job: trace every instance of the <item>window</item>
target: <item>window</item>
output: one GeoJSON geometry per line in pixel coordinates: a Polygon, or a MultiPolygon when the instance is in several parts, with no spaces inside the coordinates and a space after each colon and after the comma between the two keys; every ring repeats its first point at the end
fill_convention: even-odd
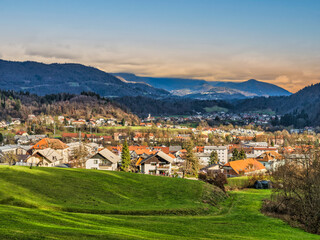
{"type": "Polygon", "coordinates": [[[157,166],[155,165],[158,163],[154,162],[149,163],[153,166],[157,166]]]}
{"type": "Polygon", "coordinates": [[[98,164],[98,160],[94,160],[94,164],[98,164]]]}

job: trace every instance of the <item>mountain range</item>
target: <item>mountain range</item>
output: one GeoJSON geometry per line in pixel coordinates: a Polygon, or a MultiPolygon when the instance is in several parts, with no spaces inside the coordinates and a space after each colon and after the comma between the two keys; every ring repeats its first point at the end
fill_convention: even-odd
{"type": "Polygon", "coordinates": [[[192,79],[174,78],[164,78],[142,77],[129,73],[113,73],[113,75],[129,82],[140,83],[145,83],[157,88],[165,89],[175,95],[190,98],[206,100],[231,99],[240,99],[258,96],[288,96],[292,94],[290,92],[276,85],[259,81],[252,79],[242,82],[209,81],[192,79]]]}
{"type": "Polygon", "coordinates": [[[293,95],[286,90],[275,85],[258,81],[253,79],[241,83],[229,82],[213,82],[200,80],[173,78],[162,78],[140,77],[133,74],[123,73],[107,73],[95,68],[77,64],[46,64],[35,62],[17,62],[0,60],[0,89],[34,93],[41,96],[60,93],[78,94],[84,92],[93,92],[105,97],[113,98],[123,106],[140,115],[148,113],[163,114],[178,114],[204,112],[213,107],[223,108],[232,111],[244,112],[269,109],[281,115],[286,115],[291,122],[297,122],[297,126],[309,123],[313,125],[320,125],[320,83],[306,87],[293,95]],[[235,101],[224,101],[231,99],[235,101]]]}
{"type": "Polygon", "coordinates": [[[292,94],[286,90],[275,85],[258,81],[252,79],[241,83],[227,82],[213,82],[200,80],[173,78],[162,78],[140,77],[133,74],[123,73],[110,74],[96,68],[73,63],[59,64],[55,63],[49,64],[28,61],[24,62],[19,62],[0,60],[0,83],[1,89],[5,90],[26,91],[40,95],[61,93],[66,92],[74,94],[78,94],[82,92],[94,92],[104,97],[142,96],[156,98],[179,97],[204,100],[222,100],[243,99],[258,96],[286,96],[292,94]]]}
{"type": "Polygon", "coordinates": [[[89,91],[97,93],[102,96],[109,97],[134,96],[165,97],[171,95],[168,91],[161,89],[157,89],[144,83],[129,83],[121,80],[108,73],[102,71],[96,68],[86,66],[79,64],[73,64],[69,63],[65,64],[46,64],[35,62],[17,62],[0,60],[0,83],[1,89],[6,90],[25,91],[39,95],[52,94],[65,92],[74,94],[78,94],[84,91],[87,92],[89,91]]]}

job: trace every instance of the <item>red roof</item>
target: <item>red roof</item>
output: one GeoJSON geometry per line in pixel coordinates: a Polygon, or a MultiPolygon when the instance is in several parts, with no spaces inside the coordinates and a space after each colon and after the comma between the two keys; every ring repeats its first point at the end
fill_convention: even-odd
{"type": "MultiPolygon", "coordinates": [[[[64,138],[79,138],[79,133],[63,133],[62,136],[64,138]]],[[[91,138],[99,138],[99,136],[97,136],[94,134],[89,134],[81,133],[81,138],[86,138],[84,137],[91,138]]]]}
{"type": "Polygon", "coordinates": [[[18,131],[17,130],[16,135],[22,135],[27,132],[25,131],[18,131]]]}
{"type": "Polygon", "coordinates": [[[169,147],[155,147],[152,149],[156,150],[160,150],[165,153],[168,154],[169,154],[169,147]]]}

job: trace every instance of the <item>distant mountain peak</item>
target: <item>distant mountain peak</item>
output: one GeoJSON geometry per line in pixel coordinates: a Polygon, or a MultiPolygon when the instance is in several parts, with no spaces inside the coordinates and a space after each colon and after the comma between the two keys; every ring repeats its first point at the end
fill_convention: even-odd
{"type": "Polygon", "coordinates": [[[171,78],[140,77],[133,74],[121,73],[116,73],[113,75],[122,77],[128,81],[139,82],[144,82],[149,84],[154,87],[164,89],[171,92],[174,95],[189,97],[195,98],[201,96],[201,99],[208,97],[208,99],[212,98],[208,92],[212,91],[211,96],[214,92],[214,97],[217,99],[229,99],[233,95],[237,98],[260,96],[287,96],[292,94],[290,92],[280,87],[273,84],[259,81],[255,79],[250,79],[246,81],[238,82],[209,81],[193,79],[171,78]],[[219,87],[224,89],[223,95],[218,89],[219,87]],[[225,94],[228,92],[228,95],[225,94]]]}
{"type": "Polygon", "coordinates": [[[250,79],[245,82],[260,82],[258,80],[254,79],[250,79]]]}

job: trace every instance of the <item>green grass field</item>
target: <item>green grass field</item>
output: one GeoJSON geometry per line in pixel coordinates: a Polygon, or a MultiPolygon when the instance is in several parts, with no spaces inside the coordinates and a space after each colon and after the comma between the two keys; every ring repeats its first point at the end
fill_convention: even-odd
{"type": "Polygon", "coordinates": [[[246,176],[240,176],[242,177],[238,177],[228,178],[228,184],[226,186],[232,189],[239,189],[246,188],[249,184],[249,178],[246,176]]]}
{"type": "MultiPolygon", "coordinates": [[[[208,189],[204,183],[198,181],[116,172],[105,172],[90,170],[43,168],[6,167],[1,166],[0,171],[0,239],[320,239],[320,236],[309,234],[299,229],[292,228],[280,220],[268,217],[260,213],[261,201],[270,195],[270,190],[247,190],[230,192],[230,197],[222,201],[215,207],[208,207],[210,212],[190,214],[182,211],[183,215],[167,214],[166,209],[202,209],[205,205],[202,201],[208,189]],[[111,214],[83,213],[94,209],[103,210],[119,210],[121,214],[111,214]],[[141,215],[150,211],[154,211],[158,209],[162,210],[151,215],[141,215]],[[83,212],[68,212],[69,208],[77,209],[83,212]],[[140,215],[137,215],[136,210],[141,210],[140,215]],[[121,215],[130,210],[126,215],[121,215]]],[[[213,200],[218,201],[222,197],[217,197],[213,200]]],[[[216,190],[214,194],[220,194],[216,190]]]]}
{"type": "Polygon", "coordinates": [[[75,169],[47,168],[33,168],[13,166],[9,167],[2,166],[0,169],[0,204],[31,207],[40,209],[95,213],[130,212],[137,212],[177,210],[203,209],[207,205],[202,202],[205,184],[198,181],[191,181],[184,179],[161,177],[139,174],[133,174],[121,172],[75,169]]]}
{"type": "Polygon", "coordinates": [[[217,106],[212,106],[214,107],[205,107],[204,109],[207,113],[218,112],[226,112],[230,111],[226,108],[221,107],[217,106]]]}

